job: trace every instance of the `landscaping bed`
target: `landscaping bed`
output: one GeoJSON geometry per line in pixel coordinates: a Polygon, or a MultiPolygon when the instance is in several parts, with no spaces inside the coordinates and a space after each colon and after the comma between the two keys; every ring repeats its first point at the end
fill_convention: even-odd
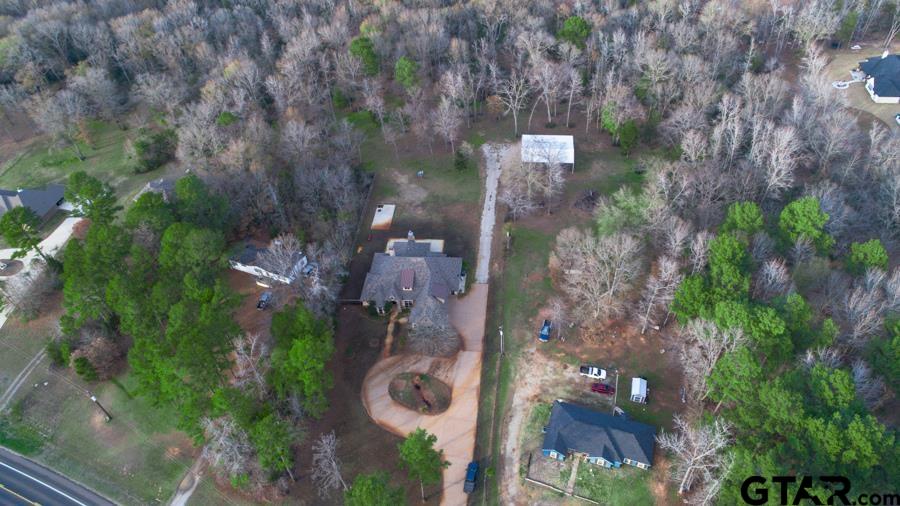
{"type": "Polygon", "coordinates": [[[416,373],[401,373],[392,380],[389,386],[389,394],[391,398],[409,409],[425,414],[434,415],[444,412],[450,405],[452,391],[449,385],[429,375],[416,373]]]}

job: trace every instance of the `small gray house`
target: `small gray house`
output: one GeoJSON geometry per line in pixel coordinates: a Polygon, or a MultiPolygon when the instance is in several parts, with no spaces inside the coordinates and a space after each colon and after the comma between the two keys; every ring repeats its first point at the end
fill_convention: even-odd
{"type": "Polygon", "coordinates": [[[384,313],[386,305],[392,304],[411,309],[410,326],[443,327],[448,326],[447,302],[450,296],[464,292],[466,276],[463,271],[461,258],[447,256],[441,251],[434,250],[438,243],[442,249],[442,241],[417,241],[411,231],[407,239],[390,241],[386,253],[376,253],[362,289],[360,299],[365,306],[373,305],[379,313],[384,313]]]}
{"type": "Polygon", "coordinates": [[[30,208],[37,216],[43,220],[47,219],[57,211],[64,200],[64,186],[57,184],[50,184],[43,187],[26,189],[12,190],[0,189],[0,216],[13,209],[22,206],[30,208]]]}
{"type": "Polygon", "coordinates": [[[619,468],[623,463],[643,469],[648,469],[652,466],[656,429],[649,425],[632,421],[622,417],[599,412],[568,402],[557,400],[553,405],[549,424],[546,428],[542,451],[544,455],[562,461],[569,455],[580,457],[593,464],[609,468],[619,468]]]}

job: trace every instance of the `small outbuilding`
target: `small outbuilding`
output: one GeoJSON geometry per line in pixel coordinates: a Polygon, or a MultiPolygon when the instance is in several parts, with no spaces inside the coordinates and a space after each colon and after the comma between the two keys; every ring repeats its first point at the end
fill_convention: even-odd
{"type": "Polygon", "coordinates": [[[522,136],[521,145],[521,158],[523,163],[549,164],[553,163],[560,164],[566,164],[574,166],[575,161],[574,142],[573,136],[569,135],[530,135],[526,134],[522,136]]]}
{"type": "Polygon", "coordinates": [[[371,230],[390,230],[394,214],[397,206],[393,204],[378,204],[376,207],[371,226],[371,230]]]}
{"type": "Polygon", "coordinates": [[[643,378],[632,378],[632,384],[630,400],[637,403],[646,404],[648,391],[647,380],[643,378]]]}
{"type": "Polygon", "coordinates": [[[871,98],[875,103],[895,104],[900,103],[900,54],[890,54],[887,50],[880,56],[872,57],[859,63],[859,70],[865,74],[865,87],[871,98]]]}

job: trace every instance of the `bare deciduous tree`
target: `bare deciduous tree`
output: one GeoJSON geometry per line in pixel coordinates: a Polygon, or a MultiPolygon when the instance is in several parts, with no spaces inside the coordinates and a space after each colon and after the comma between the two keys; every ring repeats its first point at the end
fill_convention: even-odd
{"type": "Polygon", "coordinates": [[[730,461],[726,453],[730,440],[730,427],[728,423],[719,419],[710,424],[694,426],[677,414],[673,421],[677,432],[661,433],[656,439],[661,448],[672,453],[675,459],[672,471],[672,478],[678,485],[678,493],[682,495],[691,490],[695,484],[703,485],[714,482],[728,467],[730,461]]]}
{"type": "Polygon", "coordinates": [[[279,236],[272,240],[268,248],[260,254],[258,262],[259,266],[266,270],[275,274],[289,278],[293,275],[297,275],[294,271],[302,256],[302,246],[299,240],[292,233],[287,233],[279,236]]]}
{"type": "Polygon", "coordinates": [[[792,283],[790,273],[783,259],[775,258],[767,261],[761,266],[753,280],[753,293],[755,298],[768,301],[777,296],[784,295],[790,291],[792,287],[792,283]]]}
{"type": "Polygon", "coordinates": [[[865,404],[870,411],[875,411],[880,407],[888,400],[887,391],[884,382],[881,378],[874,377],[870,368],[866,362],[862,359],[858,359],[853,363],[852,370],[853,380],[857,395],[865,404]]]}
{"type": "Polygon", "coordinates": [[[564,229],[557,237],[555,256],[562,270],[563,288],[578,310],[596,319],[619,313],[624,309],[624,296],[632,288],[632,284],[640,272],[640,242],[632,236],[620,233],[602,237],[597,237],[573,228],[564,229]]]}
{"type": "Polygon", "coordinates": [[[641,334],[645,333],[648,326],[652,325],[657,326],[661,324],[657,316],[661,313],[661,309],[666,309],[665,314],[668,319],[668,307],[673,298],[675,290],[682,280],[677,260],[669,256],[661,256],[657,262],[657,270],[651,274],[643,291],[641,300],[638,307],[638,319],[641,324],[641,334]]]}
{"type": "Polygon", "coordinates": [[[518,133],[518,114],[527,104],[531,89],[530,84],[526,76],[515,71],[511,75],[508,79],[499,79],[495,86],[497,95],[505,108],[505,113],[512,113],[514,121],[514,132],[517,137],[518,133]]]}
{"type": "Polygon", "coordinates": [[[217,419],[203,418],[200,422],[208,441],[202,452],[202,458],[224,475],[230,478],[250,473],[254,466],[253,447],[246,432],[228,415],[217,419]]]}
{"type": "Polygon", "coordinates": [[[439,105],[433,112],[431,116],[433,126],[435,131],[439,134],[450,144],[452,152],[455,152],[455,143],[458,139],[461,120],[459,109],[454,105],[448,97],[442,96],[439,105]]]}
{"type": "Polygon", "coordinates": [[[340,488],[345,491],[349,488],[342,477],[341,468],[341,462],[337,455],[337,449],[340,443],[333,430],[320,436],[312,445],[312,462],[311,477],[317,488],[320,498],[328,498],[333,490],[340,488]]]}
{"type": "Polygon", "coordinates": [[[716,363],[723,354],[732,351],[738,346],[745,341],[742,331],[738,329],[721,330],[715,323],[700,319],[696,319],[689,322],[686,326],[680,351],[680,358],[683,368],[688,393],[691,398],[698,401],[703,401],[708,394],[707,380],[716,363]]]}
{"type": "Polygon", "coordinates": [[[267,391],[266,375],[269,369],[269,348],[264,339],[258,334],[244,334],[235,338],[233,342],[235,357],[233,372],[236,386],[242,387],[252,392],[260,399],[267,391]]]}

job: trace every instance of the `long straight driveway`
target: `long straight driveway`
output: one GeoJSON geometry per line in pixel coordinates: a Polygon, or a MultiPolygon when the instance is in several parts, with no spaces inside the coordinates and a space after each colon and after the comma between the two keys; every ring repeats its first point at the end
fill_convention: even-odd
{"type": "Polygon", "coordinates": [[[484,338],[489,287],[488,283],[493,229],[495,224],[496,197],[500,171],[500,149],[485,146],[486,170],[485,191],[475,281],[466,296],[449,301],[450,322],[462,336],[463,350],[450,359],[413,355],[395,355],[380,360],[368,372],[362,387],[362,401],[370,417],[383,428],[403,437],[420,427],[437,436],[436,449],[443,450],[446,460],[451,464],[443,472],[442,506],[462,506],[468,502],[463,489],[467,464],[473,460],[478,412],[484,338]],[[388,388],[391,379],[401,372],[425,372],[439,371],[434,375],[452,387],[452,399],[450,407],[439,415],[424,415],[406,408],[389,397],[388,388]]]}

